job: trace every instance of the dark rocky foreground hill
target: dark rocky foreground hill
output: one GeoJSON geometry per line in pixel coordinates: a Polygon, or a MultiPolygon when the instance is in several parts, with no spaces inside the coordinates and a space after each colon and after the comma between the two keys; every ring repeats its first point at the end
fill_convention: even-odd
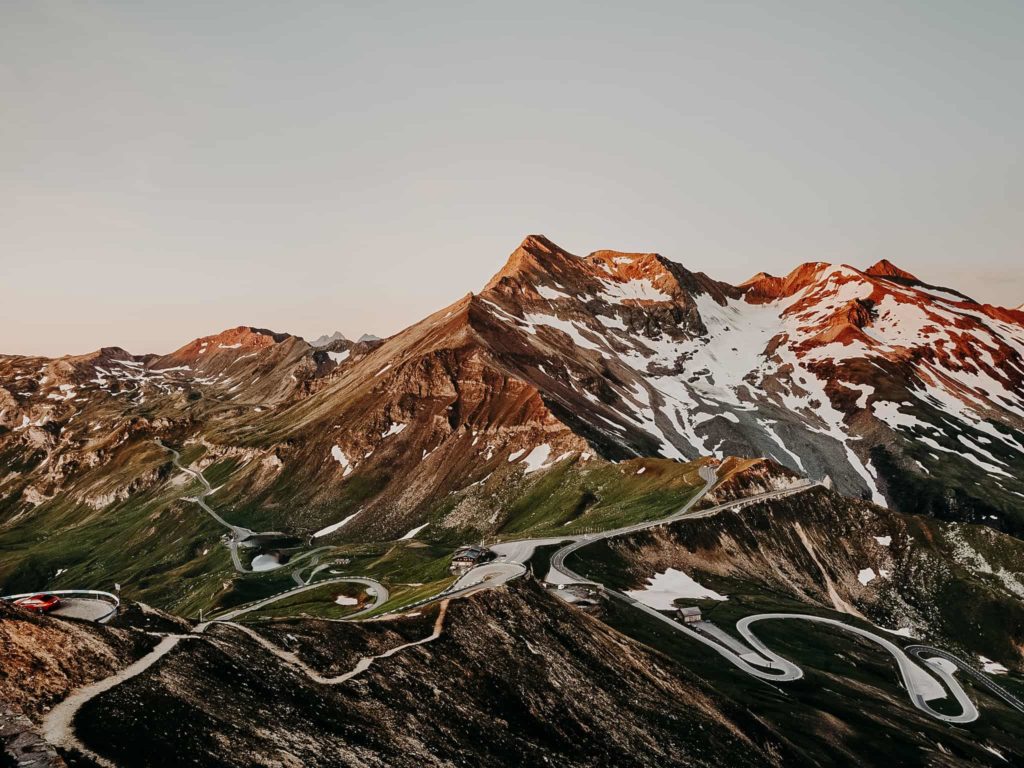
{"type": "MultiPolygon", "coordinates": [[[[215,627],[204,639],[184,642],[150,670],[85,705],[77,718],[77,732],[84,745],[123,766],[395,766],[560,765],[569,766],[715,765],[757,766],[790,764],[798,753],[743,707],[721,698],[695,674],[553,598],[531,581],[497,592],[486,592],[448,605],[438,639],[374,662],[364,673],[337,685],[320,685],[231,626],[215,627]]],[[[431,635],[439,610],[437,606],[422,615],[390,623],[337,624],[303,620],[254,625],[261,635],[328,676],[354,668],[360,658],[431,635]]],[[[78,651],[75,642],[64,638],[59,649],[38,645],[40,674],[52,671],[52,656],[78,651]]],[[[14,635],[34,625],[8,616],[0,625],[14,635]]]]}

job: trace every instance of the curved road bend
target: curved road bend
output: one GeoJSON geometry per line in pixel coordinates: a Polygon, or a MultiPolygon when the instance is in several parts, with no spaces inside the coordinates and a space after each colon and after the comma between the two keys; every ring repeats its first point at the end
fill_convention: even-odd
{"type": "Polygon", "coordinates": [[[900,647],[880,635],[834,619],[802,614],[759,614],[743,618],[737,622],[737,631],[750,646],[745,646],[722,630],[707,622],[701,622],[688,626],[622,593],[605,588],[606,593],[642,611],[665,624],[714,650],[746,673],[763,680],[783,682],[799,679],[804,676],[801,668],[773,651],[753,634],[749,625],[757,621],[786,619],[808,621],[827,624],[870,640],[886,649],[896,660],[903,683],[914,706],[934,718],[951,723],[967,723],[976,720],[979,715],[977,708],[955,678],[939,666],[929,665],[928,671],[915,664],[900,647]],[[946,715],[934,709],[926,702],[946,696],[945,689],[929,672],[939,676],[963,710],[960,715],[946,715]]]}
{"type": "Polygon", "coordinates": [[[85,747],[79,740],[73,729],[74,717],[83,705],[98,695],[142,673],[176,646],[181,639],[197,637],[194,635],[173,635],[162,638],[150,653],[111,676],[79,688],[44,715],[41,726],[42,737],[55,746],[79,751],[105,768],[117,768],[113,763],[85,747]]]}
{"type": "MultiPolygon", "coordinates": [[[[112,593],[96,590],[47,590],[46,594],[56,595],[62,598],[61,604],[56,608],[50,611],[49,615],[86,620],[98,623],[105,623],[116,614],[120,603],[118,596],[112,593]]],[[[14,600],[38,594],[38,592],[2,596],[0,600],[14,600]]]]}
{"type": "Polygon", "coordinates": [[[1006,703],[1019,711],[1024,712],[1024,702],[981,671],[955,654],[925,645],[911,645],[904,648],[904,652],[934,667],[930,659],[937,657],[943,659],[953,664],[974,682],[981,685],[994,695],[1000,698],[1006,703]]]}
{"type": "MultiPolygon", "coordinates": [[[[744,618],[737,622],[737,630],[751,647],[746,647],[723,631],[706,622],[701,622],[692,628],[620,592],[608,588],[584,577],[567,567],[564,561],[568,555],[593,542],[678,521],[712,516],[724,510],[802,492],[819,484],[815,483],[755,495],[695,512],[689,510],[709,490],[715,479],[713,468],[701,467],[711,469],[710,478],[701,473],[707,483],[700,493],[678,512],[666,518],[592,535],[578,537],[552,555],[550,571],[546,581],[556,584],[588,584],[601,587],[606,593],[636,608],[713,649],[748,674],[764,680],[785,681],[800,679],[804,674],[801,668],[768,648],[748,628],[755,621],[771,619],[796,619],[829,624],[871,640],[880,645],[894,656],[906,689],[914,706],[939,720],[952,723],[967,723],[977,719],[978,711],[958,682],[946,670],[930,665],[928,671],[915,664],[899,646],[876,634],[833,619],[801,614],[761,614],[744,618]],[[929,672],[939,677],[961,706],[962,714],[946,715],[933,709],[927,702],[945,696],[945,688],[929,672]]],[[[530,542],[510,542],[516,554],[525,550],[523,545],[530,542]]]]}
{"type": "Polygon", "coordinates": [[[373,593],[374,597],[372,604],[344,618],[343,621],[349,621],[382,605],[390,598],[389,590],[381,583],[373,579],[362,577],[344,576],[306,584],[285,591],[264,599],[249,603],[234,609],[229,610],[214,617],[200,625],[204,627],[210,623],[223,622],[229,622],[240,616],[267,606],[286,598],[322,587],[326,585],[342,583],[356,583],[364,586],[373,593]]]}
{"type": "Polygon", "coordinates": [[[935,665],[928,665],[927,671],[912,661],[902,648],[891,641],[875,633],[835,619],[803,614],[770,613],[745,617],[737,622],[736,627],[738,632],[757,652],[775,659],[782,658],[767,648],[752,632],[750,625],[755,622],[765,620],[799,620],[825,624],[865,638],[881,646],[895,658],[906,690],[914,706],[935,718],[950,723],[967,723],[978,719],[978,710],[955,678],[945,670],[935,665]],[[947,715],[933,709],[927,702],[945,697],[945,689],[930,673],[938,674],[963,710],[960,715],[947,715]]]}
{"type": "MultiPolygon", "coordinates": [[[[285,536],[282,532],[275,531],[263,532],[255,532],[250,529],[229,523],[205,501],[215,491],[202,473],[180,464],[181,453],[165,445],[158,438],[153,441],[159,446],[172,454],[173,462],[178,469],[198,479],[203,486],[203,490],[198,495],[183,497],[196,503],[219,524],[230,531],[229,542],[229,549],[234,568],[240,573],[254,573],[253,568],[244,566],[238,554],[238,544],[253,536],[285,536]]],[[[291,558],[289,565],[294,564],[332,548],[328,546],[321,546],[303,552],[291,558]]],[[[293,576],[299,584],[309,583],[309,579],[302,583],[301,576],[296,577],[293,572],[293,576]]],[[[310,573],[310,579],[315,574],[310,573]]]]}

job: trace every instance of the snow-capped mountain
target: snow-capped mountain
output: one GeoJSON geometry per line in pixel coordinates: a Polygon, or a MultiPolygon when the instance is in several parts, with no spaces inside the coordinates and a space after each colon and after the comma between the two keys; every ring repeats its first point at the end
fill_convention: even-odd
{"type": "Polygon", "coordinates": [[[1019,534],[1023,530],[1024,458],[1024,313],[977,303],[956,291],[932,286],[884,260],[866,269],[820,263],[803,264],[784,277],[759,274],[739,286],[727,285],[655,254],[598,251],[582,258],[539,236],[530,236],[485,287],[384,341],[336,340],[316,349],[300,338],[244,326],[191,342],[170,355],[132,355],[116,348],[70,358],[0,357],[0,450],[17,469],[0,479],[1,514],[18,515],[68,491],[93,507],[128,494],[144,480],[112,470],[139,460],[118,452],[153,452],[152,436],[203,444],[210,460],[246,458],[236,481],[238,503],[268,504],[284,516],[274,524],[316,529],[358,511],[345,532],[378,540],[436,518],[445,526],[495,526],[503,493],[563,462],[616,461],[637,457],[764,456],[815,479],[828,475],[840,491],[908,511],[981,522],[1019,534]]]}
{"type": "Polygon", "coordinates": [[[977,512],[1020,507],[1020,472],[1024,467],[1024,313],[978,303],[955,291],[932,286],[884,260],[864,270],[822,263],[803,264],[784,277],[761,274],[736,287],[691,272],[656,254],[597,252],[580,259],[542,237],[529,237],[482,292],[468,302],[478,326],[503,339],[509,358],[540,389],[551,408],[608,456],[651,455],[685,459],[703,455],[765,455],[812,477],[830,475],[841,490],[883,503],[900,499],[899,485],[908,473],[927,479],[932,472],[979,501],[977,512]]]}

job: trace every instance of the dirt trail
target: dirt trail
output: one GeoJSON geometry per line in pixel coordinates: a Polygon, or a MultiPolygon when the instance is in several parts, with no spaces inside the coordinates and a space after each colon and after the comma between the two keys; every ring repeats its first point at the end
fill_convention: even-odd
{"type": "Polygon", "coordinates": [[[232,627],[247,635],[272,654],[293,668],[300,671],[315,682],[325,685],[336,685],[347,681],[365,672],[376,660],[390,657],[408,648],[425,644],[438,639],[441,635],[449,601],[448,599],[441,601],[438,615],[435,621],[432,633],[426,637],[419,640],[397,646],[375,656],[364,657],[349,671],[337,676],[325,677],[303,661],[293,652],[280,648],[247,626],[225,621],[224,625],[232,627]]]}
{"type": "Polygon", "coordinates": [[[163,638],[150,653],[111,676],[78,689],[58,704],[44,716],[41,726],[42,736],[51,744],[71,750],[77,750],[105,768],[117,768],[114,764],[105,758],[91,751],[80,742],[72,726],[74,717],[83,705],[98,695],[142,673],[170,651],[183,639],[193,639],[196,635],[171,635],[163,638]]]}

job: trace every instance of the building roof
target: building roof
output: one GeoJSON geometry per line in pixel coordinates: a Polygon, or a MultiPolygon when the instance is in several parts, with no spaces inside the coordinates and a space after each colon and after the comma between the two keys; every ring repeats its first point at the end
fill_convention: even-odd
{"type": "Polygon", "coordinates": [[[468,546],[457,549],[453,556],[455,558],[477,558],[482,556],[487,553],[488,550],[482,547],[476,546],[468,546]]]}
{"type": "Polygon", "coordinates": [[[700,615],[700,608],[692,606],[683,607],[678,609],[681,614],[689,616],[700,615]]]}

